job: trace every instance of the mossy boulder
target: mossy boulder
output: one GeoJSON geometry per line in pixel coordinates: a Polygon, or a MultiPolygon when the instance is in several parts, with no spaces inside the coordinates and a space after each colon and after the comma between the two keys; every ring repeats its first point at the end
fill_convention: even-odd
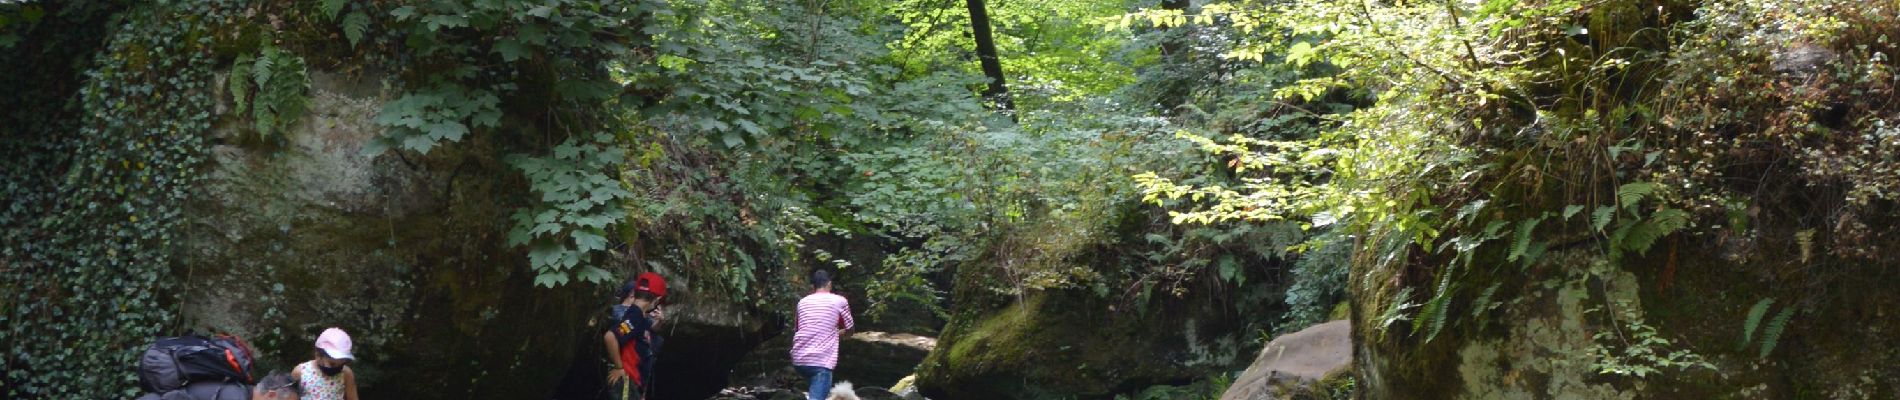
{"type": "Polygon", "coordinates": [[[1811,261],[1841,274],[1822,289],[1777,284],[1771,275],[1750,272],[1774,270],[1799,258],[1795,243],[1767,244],[1756,258],[1724,258],[1719,240],[1691,238],[1649,256],[1630,260],[1621,268],[1609,267],[1594,250],[1568,250],[1549,254],[1529,270],[1553,274],[1541,279],[1514,277],[1487,303],[1453,305],[1450,326],[1430,341],[1403,321],[1382,330],[1377,325],[1398,285],[1379,284],[1380,273],[1356,274],[1353,297],[1357,312],[1355,327],[1357,384],[1367,398],[1474,399],[1590,398],[1594,399],[1702,398],[1711,399],[1842,399],[1893,398],[1900,390],[1900,342],[1893,338],[1900,325],[1890,306],[1900,297],[1887,288],[1900,283],[1891,265],[1811,261]],[[1792,320],[1764,355],[1766,321],[1784,307],[1792,307],[1792,320]],[[1769,297],[1777,300],[1750,340],[1744,340],[1750,307],[1769,297]]]}
{"type": "Polygon", "coordinates": [[[1101,398],[1157,385],[1180,384],[1228,371],[1248,349],[1249,338],[1235,328],[1236,321],[1220,318],[1220,308],[1210,302],[1180,302],[1159,307],[1146,313],[1111,308],[1112,303],[1084,291],[1057,290],[1029,293],[1022,300],[988,312],[963,314],[954,319],[939,339],[938,345],[919,368],[916,384],[927,398],[961,398],[1026,399],[1054,396],[1101,398]]]}

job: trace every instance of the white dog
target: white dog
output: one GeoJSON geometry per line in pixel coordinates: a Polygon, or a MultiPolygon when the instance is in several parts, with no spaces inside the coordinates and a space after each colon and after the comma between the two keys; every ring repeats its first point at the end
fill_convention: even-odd
{"type": "Polygon", "coordinates": [[[827,400],[861,400],[855,393],[852,383],[848,381],[843,381],[836,384],[829,393],[827,400]]]}

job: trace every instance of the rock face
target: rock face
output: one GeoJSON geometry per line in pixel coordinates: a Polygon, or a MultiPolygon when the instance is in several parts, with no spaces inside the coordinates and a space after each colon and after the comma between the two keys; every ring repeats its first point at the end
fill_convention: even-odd
{"type": "MultiPolygon", "coordinates": [[[[507,217],[527,190],[516,172],[500,161],[502,152],[476,135],[466,141],[438,148],[427,156],[362,155],[362,147],[383,131],[371,121],[385,101],[375,77],[351,77],[313,71],[308,113],[279,140],[258,140],[244,129],[249,121],[223,121],[215,133],[223,144],[214,149],[203,191],[188,208],[189,228],[182,247],[187,260],[177,276],[190,277],[179,298],[185,323],[197,329],[238,333],[262,349],[264,369],[285,369],[311,358],[312,339],[324,328],[337,325],[351,333],[357,344],[359,382],[365,398],[595,398],[608,367],[601,340],[612,288],[575,284],[555,289],[535,287],[522,250],[505,244],[507,217]]],[[[678,279],[663,334],[671,338],[660,361],[656,399],[701,399],[725,387],[724,374],[769,333],[758,312],[715,293],[695,293],[693,283],[678,279]]],[[[630,276],[630,262],[615,271],[630,276]]]]}
{"type": "Polygon", "coordinates": [[[1283,388],[1314,383],[1344,371],[1350,366],[1352,357],[1351,328],[1349,321],[1340,320],[1321,324],[1273,339],[1262,350],[1251,366],[1223,393],[1220,400],[1266,400],[1286,398],[1283,388]]]}
{"type": "Polygon", "coordinates": [[[185,323],[204,329],[240,333],[263,349],[265,368],[285,369],[310,358],[315,333],[331,325],[350,331],[357,345],[359,382],[364,396],[392,398],[544,398],[560,379],[566,367],[585,338],[587,317],[606,304],[587,287],[535,288],[521,252],[504,244],[505,218],[522,186],[487,144],[470,141],[423,157],[363,156],[362,147],[382,131],[371,121],[383,103],[375,79],[314,72],[308,112],[278,140],[254,140],[245,121],[225,121],[214,133],[224,143],[214,148],[203,193],[188,207],[189,232],[182,245],[187,260],[177,276],[189,277],[180,297],[185,323]]]}
{"type": "Polygon", "coordinates": [[[862,387],[890,387],[906,376],[913,374],[917,366],[937,344],[934,338],[909,334],[881,332],[857,332],[840,343],[840,363],[835,376],[858,383],[862,387]]]}
{"type": "MultiPolygon", "coordinates": [[[[1499,289],[1498,300],[1475,314],[1467,307],[1452,308],[1454,323],[1432,341],[1403,330],[1404,322],[1385,332],[1369,328],[1377,313],[1360,313],[1354,328],[1357,384],[1367,398],[1463,399],[1826,398],[1892,398],[1900,386],[1900,342],[1892,339],[1900,324],[1889,305],[1900,298],[1884,288],[1896,284],[1889,265],[1842,265],[1841,275],[1864,278],[1834,280],[1829,291],[1816,295],[1804,288],[1778,286],[1747,273],[1776,258],[1669,257],[1665,252],[1629,261],[1630,269],[1604,268],[1590,249],[1546,254],[1532,270],[1554,271],[1559,275],[1522,284],[1517,293],[1499,289]],[[1763,354],[1761,330],[1742,345],[1749,308],[1767,297],[1777,299],[1769,315],[1791,306],[1792,318],[1771,352],[1763,354]],[[1696,355],[1667,364],[1661,361],[1678,352],[1696,355]],[[1671,289],[1661,290],[1644,283],[1669,282],[1671,289]],[[1646,369],[1642,375],[1605,371],[1646,369]],[[1675,263],[1673,278],[1662,272],[1675,263]],[[1666,343],[1645,342],[1651,337],[1670,341],[1666,343]]],[[[1391,289],[1358,281],[1353,294],[1355,309],[1379,310],[1391,289]]],[[[1719,254],[1717,245],[1687,240],[1676,251],[1691,254],[1719,254]]],[[[1763,243],[1762,254],[1783,254],[1794,247],[1763,243]]]]}
{"type": "Polygon", "coordinates": [[[1140,319],[1128,312],[1111,311],[1108,303],[1089,293],[1070,291],[1049,291],[1030,294],[1023,301],[967,320],[954,320],[939,339],[939,344],[918,370],[917,385],[925,397],[943,399],[1026,399],[1050,396],[1103,397],[1160,384],[1185,382],[1206,377],[1236,364],[1247,340],[1239,332],[1237,318],[1220,318],[1220,308],[1210,302],[1187,302],[1166,305],[1140,319]]]}

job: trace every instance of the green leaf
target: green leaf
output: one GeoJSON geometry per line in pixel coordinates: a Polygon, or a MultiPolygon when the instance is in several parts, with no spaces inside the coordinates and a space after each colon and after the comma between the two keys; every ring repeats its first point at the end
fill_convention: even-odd
{"type": "Polygon", "coordinates": [[[402,6],[390,11],[390,15],[395,17],[400,21],[406,21],[418,15],[417,9],[413,6],[402,6]]]}
{"type": "Polygon", "coordinates": [[[1507,261],[1517,261],[1525,255],[1530,246],[1535,228],[1541,221],[1544,217],[1538,217],[1521,221],[1516,229],[1511,249],[1507,257],[1507,261]]]}
{"type": "Polygon", "coordinates": [[[1776,299],[1771,297],[1760,300],[1749,310],[1744,326],[1744,340],[1741,342],[1744,349],[1752,340],[1754,334],[1760,322],[1776,299]]]}
{"type": "Polygon", "coordinates": [[[468,132],[468,128],[464,125],[458,122],[440,122],[427,125],[424,129],[428,134],[430,138],[451,141],[459,141],[468,132]]]}
{"type": "Polygon", "coordinates": [[[1645,220],[1637,224],[1629,230],[1622,242],[1624,248],[1635,251],[1638,255],[1645,253],[1653,246],[1654,242],[1665,236],[1680,230],[1688,226],[1688,212],[1678,209],[1666,209],[1658,211],[1645,220]]]}
{"type": "Polygon", "coordinates": [[[1565,208],[1562,214],[1562,220],[1567,220],[1577,214],[1586,207],[1582,205],[1570,205],[1565,208]]]}
{"type": "Polygon", "coordinates": [[[1239,275],[1239,266],[1235,259],[1232,255],[1226,255],[1221,258],[1218,263],[1219,275],[1222,280],[1226,282],[1236,282],[1236,279],[1239,275]]]}
{"type": "Polygon", "coordinates": [[[1594,231],[1602,232],[1611,220],[1611,218],[1614,214],[1615,208],[1611,206],[1600,206],[1592,213],[1592,223],[1594,231]]]}
{"type": "Polygon", "coordinates": [[[525,58],[528,54],[528,50],[526,46],[518,40],[514,38],[505,38],[497,41],[494,47],[494,52],[499,53],[506,62],[513,62],[525,58]]]}
{"type": "Polygon", "coordinates": [[[571,234],[580,252],[596,251],[606,249],[607,239],[603,236],[599,234],[582,230],[575,230],[571,234]]]}
{"type": "Polygon", "coordinates": [[[1622,185],[1618,188],[1616,196],[1620,205],[1625,208],[1631,207],[1655,192],[1658,187],[1657,184],[1646,182],[1635,182],[1622,185]]]}
{"type": "Polygon", "coordinates": [[[349,0],[322,0],[320,5],[321,7],[321,12],[328,18],[334,19],[340,12],[349,0]]]}
{"type": "Polygon", "coordinates": [[[552,268],[563,256],[567,249],[563,246],[551,243],[543,243],[533,247],[529,254],[531,266],[536,270],[542,270],[552,268]]]}
{"type": "Polygon", "coordinates": [[[558,286],[566,281],[565,273],[556,271],[547,271],[537,274],[534,280],[534,285],[542,287],[553,288],[558,286]]]}
{"type": "Polygon", "coordinates": [[[575,274],[580,281],[588,283],[603,283],[610,282],[614,279],[611,273],[603,269],[591,265],[584,266],[575,274]]]}
{"type": "Polygon", "coordinates": [[[354,11],[347,15],[343,20],[342,26],[346,38],[353,47],[359,45],[367,31],[370,21],[369,16],[361,11],[354,11]]]}
{"type": "Polygon", "coordinates": [[[227,75],[228,90],[232,93],[235,113],[241,115],[247,112],[249,104],[246,98],[249,91],[249,85],[252,65],[254,61],[252,56],[248,54],[240,54],[233,63],[232,68],[227,75]]]}
{"type": "Polygon", "coordinates": [[[1763,330],[1763,339],[1759,357],[1765,359],[1778,345],[1779,338],[1793,315],[1795,310],[1793,306],[1783,307],[1781,312],[1776,315],[1775,319],[1763,330]]]}
{"type": "Polygon", "coordinates": [[[1459,209],[1455,216],[1455,219],[1469,223],[1472,217],[1476,216],[1488,202],[1488,200],[1478,200],[1469,203],[1459,209]]]}
{"type": "Polygon", "coordinates": [[[745,144],[744,140],[737,132],[730,131],[723,133],[722,138],[725,145],[729,148],[737,148],[745,144]]]}

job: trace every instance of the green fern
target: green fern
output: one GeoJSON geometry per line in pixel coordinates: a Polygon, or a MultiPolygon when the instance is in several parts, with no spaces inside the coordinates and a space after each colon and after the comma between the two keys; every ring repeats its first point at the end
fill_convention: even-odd
{"type": "Polygon", "coordinates": [[[1656,212],[1647,219],[1632,226],[1619,243],[1624,249],[1631,250],[1639,254],[1646,253],[1660,238],[1685,228],[1689,225],[1689,214],[1685,211],[1678,209],[1664,209],[1656,212]]]}
{"type": "Polygon", "coordinates": [[[1759,358],[1766,358],[1778,344],[1779,338],[1794,313],[1794,307],[1784,307],[1780,313],[1763,329],[1763,337],[1761,350],[1759,354],[1759,358]]]}
{"type": "Polygon", "coordinates": [[[1392,325],[1407,319],[1405,315],[1405,311],[1419,306],[1418,304],[1410,302],[1412,294],[1414,290],[1412,287],[1406,287],[1401,289],[1382,313],[1378,319],[1379,324],[1376,329],[1381,337],[1389,330],[1392,325]]]}
{"type": "Polygon", "coordinates": [[[248,113],[260,138],[272,138],[284,131],[302,115],[308,103],[307,93],[309,82],[304,61],[293,53],[271,46],[266,38],[266,44],[256,56],[248,54],[239,55],[232,65],[228,77],[227,87],[233,98],[235,115],[244,115],[248,113]]]}
{"type": "Polygon", "coordinates": [[[1753,336],[1766,312],[1776,300],[1773,298],[1766,298],[1759,301],[1752,307],[1748,313],[1744,328],[1744,339],[1741,344],[1741,348],[1745,348],[1753,340],[1753,336]]]}
{"type": "Polygon", "coordinates": [[[1625,208],[1630,208],[1643,199],[1653,194],[1659,186],[1657,184],[1648,182],[1634,182],[1620,186],[1617,191],[1617,198],[1620,205],[1625,208]]]}
{"type": "Polygon", "coordinates": [[[1586,206],[1580,205],[1569,205],[1563,211],[1561,219],[1566,221],[1581,212],[1586,206]]]}
{"type": "Polygon", "coordinates": [[[1611,220],[1616,209],[1611,206],[1599,206],[1592,214],[1592,224],[1595,231],[1602,232],[1611,220]]]}
{"type": "Polygon", "coordinates": [[[346,4],[348,0],[323,0],[320,5],[321,7],[321,12],[328,18],[334,19],[346,4]]]}
{"type": "Polygon", "coordinates": [[[228,90],[232,96],[236,114],[245,114],[248,110],[249,104],[246,94],[250,91],[249,87],[252,65],[254,61],[252,56],[248,54],[240,54],[233,63],[232,67],[227,76],[228,90]]]}
{"type": "Polygon", "coordinates": [[[1507,260],[1515,262],[1524,257],[1531,244],[1531,237],[1536,227],[1544,217],[1539,217],[1522,221],[1519,223],[1507,260]]]}
{"type": "Polygon", "coordinates": [[[359,44],[367,32],[370,21],[369,17],[361,11],[357,11],[351,13],[343,19],[342,24],[345,37],[353,47],[359,44]]]}
{"type": "Polygon", "coordinates": [[[1482,316],[1484,312],[1492,308],[1491,300],[1502,283],[1494,283],[1485,290],[1475,301],[1472,306],[1471,314],[1474,319],[1482,316]]]}

